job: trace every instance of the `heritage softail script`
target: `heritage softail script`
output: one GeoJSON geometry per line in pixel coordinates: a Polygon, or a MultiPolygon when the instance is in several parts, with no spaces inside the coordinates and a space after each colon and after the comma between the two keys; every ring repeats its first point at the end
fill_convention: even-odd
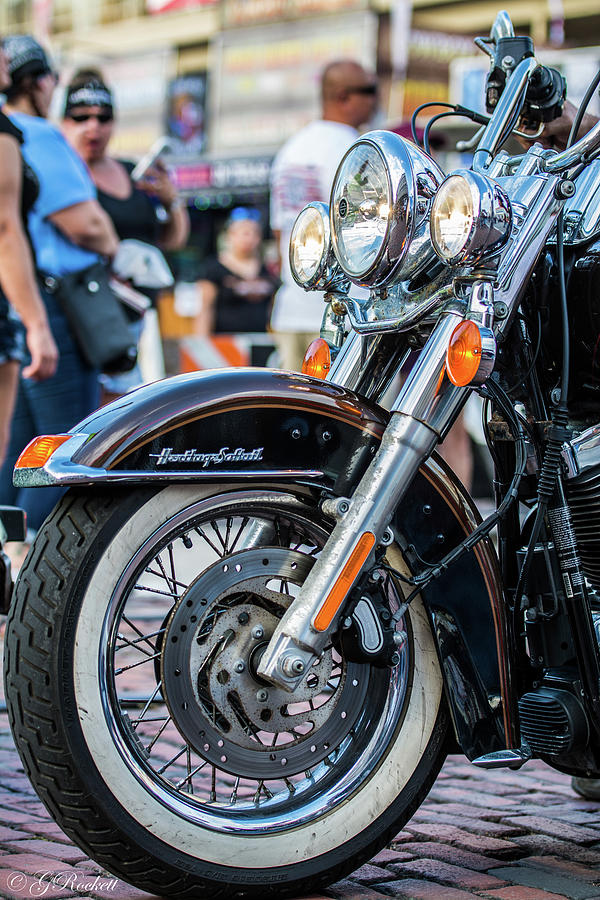
{"type": "Polygon", "coordinates": [[[247,450],[243,448],[238,448],[231,450],[227,447],[222,447],[219,451],[211,452],[201,452],[195,448],[186,450],[182,452],[173,452],[173,448],[165,447],[157,454],[149,454],[150,458],[156,458],[156,466],[178,463],[199,463],[204,467],[211,465],[220,465],[225,463],[248,462],[259,461],[263,459],[263,447],[247,450]]]}

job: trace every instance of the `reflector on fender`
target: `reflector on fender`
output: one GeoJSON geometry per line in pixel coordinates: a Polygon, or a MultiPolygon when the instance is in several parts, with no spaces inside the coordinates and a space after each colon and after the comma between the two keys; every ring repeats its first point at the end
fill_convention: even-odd
{"type": "Polygon", "coordinates": [[[318,338],[311,343],[306,351],[302,365],[302,373],[322,379],[325,379],[331,367],[331,352],[328,344],[323,338],[318,338]]]}
{"type": "Polygon", "coordinates": [[[482,326],[471,320],[464,320],[457,325],[452,334],[449,343],[446,356],[446,371],[449,379],[455,386],[464,386],[483,383],[490,375],[494,366],[496,355],[496,342],[493,333],[489,328],[482,326]]]}
{"type": "Polygon", "coordinates": [[[71,438],[72,434],[60,434],[56,435],[45,435],[39,436],[30,441],[24,449],[18,458],[15,465],[15,469],[32,468],[40,468],[44,466],[56,449],[71,438]]]}
{"type": "Polygon", "coordinates": [[[370,532],[365,532],[360,537],[336,581],[314,619],[313,626],[316,631],[324,631],[329,627],[359,572],[375,543],[375,535],[370,532]]]}

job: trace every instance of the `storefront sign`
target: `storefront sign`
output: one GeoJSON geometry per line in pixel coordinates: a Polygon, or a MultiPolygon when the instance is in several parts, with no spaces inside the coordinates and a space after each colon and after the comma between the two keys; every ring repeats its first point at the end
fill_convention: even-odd
{"type": "Polygon", "coordinates": [[[223,14],[225,27],[231,27],[268,22],[330,12],[340,12],[368,7],[367,0],[223,0],[223,14]]]}
{"type": "Polygon", "coordinates": [[[243,153],[249,149],[277,148],[292,134],[320,113],[320,75],[326,64],[337,59],[352,58],[371,69],[375,68],[377,36],[377,19],[374,13],[362,11],[327,17],[291,21],[253,28],[234,29],[218,34],[212,48],[214,64],[211,73],[211,97],[209,131],[211,151],[243,153]]]}
{"type": "Polygon", "coordinates": [[[167,96],[167,133],[173,140],[174,152],[181,154],[198,154],[204,149],[205,141],[205,108],[207,79],[206,72],[187,74],[173,79],[169,84],[167,96]]]}
{"type": "Polygon", "coordinates": [[[246,190],[251,189],[267,190],[270,168],[272,160],[271,156],[220,158],[189,163],[181,159],[173,159],[170,167],[179,192],[191,196],[201,193],[209,195],[226,191],[234,193],[240,189],[246,190]]]}
{"type": "Polygon", "coordinates": [[[146,0],[146,11],[150,14],[157,14],[208,5],[211,5],[218,0],[146,0]]]}

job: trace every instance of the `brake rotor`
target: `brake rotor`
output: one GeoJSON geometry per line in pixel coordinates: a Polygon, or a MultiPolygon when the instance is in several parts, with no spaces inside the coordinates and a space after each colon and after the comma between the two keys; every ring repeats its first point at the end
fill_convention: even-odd
{"type": "Polygon", "coordinates": [[[312,567],[315,559],[292,549],[263,547],[235,553],[207,568],[187,589],[168,619],[162,645],[161,674],[163,693],[174,723],[199,756],[223,770],[241,777],[274,778],[305,771],[327,756],[343,740],[362,711],[367,682],[364,665],[344,662],[332,647],[311,667],[298,689],[291,694],[266,682],[257,675],[259,661],[278,623],[312,567]]]}

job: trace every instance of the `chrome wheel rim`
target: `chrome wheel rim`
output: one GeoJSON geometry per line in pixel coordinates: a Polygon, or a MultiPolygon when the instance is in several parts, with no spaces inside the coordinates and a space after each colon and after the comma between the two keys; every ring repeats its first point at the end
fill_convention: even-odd
{"type": "MultiPolygon", "coordinates": [[[[275,833],[325,814],[332,806],[344,802],[371,777],[401,726],[411,686],[412,631],[406,617],[397,627],[408,634],[397,665],[392,671],[346,661],[337,647],[329,647],[320,665],[298,705],[305,708],[286,710],[281,697],[255,677],[257,658],[252,644],[261,645],[306,576],[327,537],[327,531],[311,519],[312,511],[288,495],[242,492],[203,499],[173,516],[144,542],[125,565],[110,598],[104,620],[99,663],[100,689],[106,723],[121,759],[154,800],[198,825],[229,833],[275,833]],[[234,637],[213,657],[218,663],[207,676],[208,694],[198,687],[206,657],[224,633],[234,631],[234,637]],[[219,677],[243,693],[241,711],[218,695],[219,677]],[[271,720],[259,718],[271,709],[271,720]],[[236,673],[236,663],[246,668],[236,673]],[[265,728],[252,733],[261,722],[265,728]]],[[[389,580],[387,586],[391,611],[402,602],[389,580]]]]}

